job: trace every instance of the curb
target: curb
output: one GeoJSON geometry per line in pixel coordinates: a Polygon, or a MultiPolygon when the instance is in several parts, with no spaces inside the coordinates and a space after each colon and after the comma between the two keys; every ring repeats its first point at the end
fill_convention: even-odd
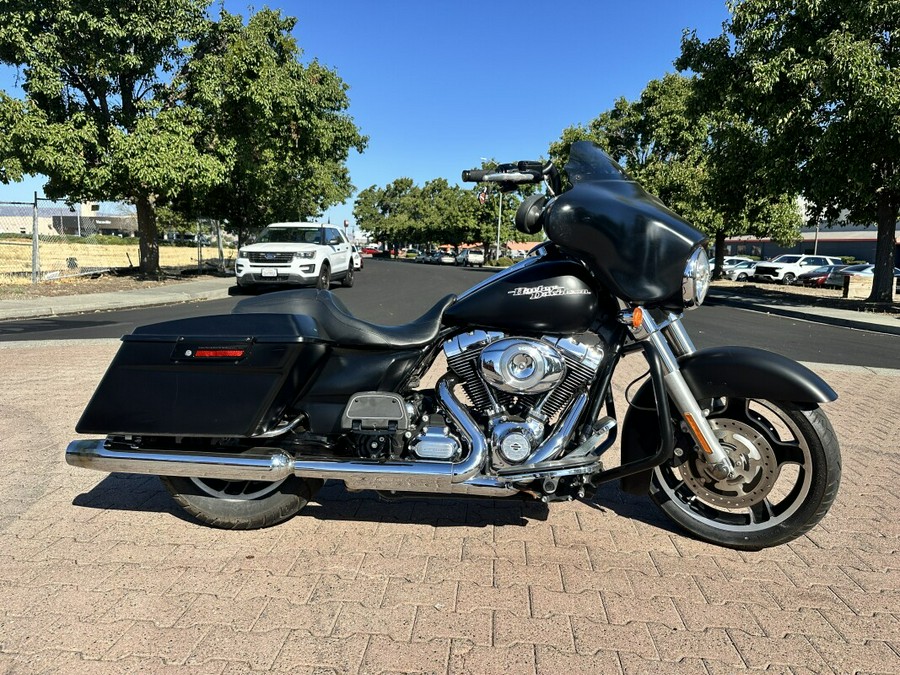
{"type": "MultiPolygon", "coordinates": [[[[108,299],[96,304],[76,306],[72,302],[54,306],[50,305],[45,306],[16,308],[6,312],[0,306],[0,321],[11,321],[37,319],[84,314],[106,311],[124,310],[137,308],[156,307],[227,298],[228,288],[194,292],[173,292],[163,297],[131,297],[126,293],[121,293],[122,298],[108,299]]],[[[65,296],[85,298],[89,296],[65,296]]]]}
{"type": "Polygon", "coordinates": [[[721,295],[711,292],[710,297],[720,304],[745,310],[787,317],[810,322],[881,333],[900,335],[900,320],[896,320],[896,325],[880,322],[869,322],[848,317],[832,316],[775,305],[757,303],[732,296],[721,295]]]}

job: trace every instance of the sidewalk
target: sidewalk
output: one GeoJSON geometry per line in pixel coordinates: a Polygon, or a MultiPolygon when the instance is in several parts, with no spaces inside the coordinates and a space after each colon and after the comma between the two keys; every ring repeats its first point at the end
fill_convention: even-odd
{"type": "MultiPolygon", "coordinates": [[[[300,515],[274,528],[249,532],[205,528],[186,518],[153,476],[98,473],[68,466],[62,457],[79,415],[119,344],[115,339],[0,343],[0,369],[8,373],[0,422],[5,472],[0,477],[0,670],[4,673],[330,673],[348,674],[410,673],[534,675],[560,673],[801,673],[900,672],[900,501],[896,489],[900,419],[896,398],[900,372],[813,365],[841,396],[825,408],[843,445],[844,476],[836,504],[817,527],[789,544],[758,552],[739,552],[697,542],[672,526],[646,498],[632,497],[607,484],[594,502],[544,504],[514,500],[418,499],[384,503],[373,492],[351,493],[338,484],[328,485],[300,515]]],[[[624,387],[642,372],[642,358],[626,357],[612,384],[618,410],[625,410],[624,387]]]]}
{"type": "Polygon", "coordinates": [[[208,278],[171,285],[152,287],[138,290],[96,293],[77,295],[47,297],[24,300],[0,300],[0,321],[30,319],[94,312],[176,304],[217,299],[228,297],[228,288],[234,285],[233,277],[224,278],[208,278]]]}
{"type": "MultiPolygon", "coordinates": [[[[234,284],[230,277],[205,279],[180,283],[176,286],[163,286],[132,291],[51,297],[23,300],[0,300],[0,321],[44,318],[54,316],[211,300],[228,297],[228,288],[234,284]]],[[[732,288],[712,288],[708,301],[750,310],[838,326],[900,335],[900,314],[880,314],[799,304],[802,300],[788,304],[742,295],[732,288]]]]}

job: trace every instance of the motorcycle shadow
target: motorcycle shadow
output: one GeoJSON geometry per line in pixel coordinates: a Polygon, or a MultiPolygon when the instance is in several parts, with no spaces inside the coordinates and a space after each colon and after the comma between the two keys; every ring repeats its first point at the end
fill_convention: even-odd
{"type": "MultiPolygon", "coordinates": [[[[438,527],[525,527],[530,522],[547,522],[552,504],[526,498],[466,498],[451,496],[420,495],[392,498],[372,491],[350,492],[339,481],[329,481],[297,517],[311,517],[321,521],[374,522],[397,523],[438,527]]],[[[72,502],[73,506],[104,510],[114,510],[169,514],[188,523],[197,522],[176,505],[155,476],[114,473],[108,475],[90,490],[76,496],[72,502]]],[[[641,522],[658,529],[674,533],[679,532],[648,499],[629,495],[610,483],[600,487],[592,499],[580,499],[582,507],[641,522]]]]}
{"type": "MultiPolygon", "coordinates": [[[[388,522],[427,525],[442,527],[526,526],[530,521],[546,521],[549,513],[548,505],[539,501],[513,498],[505,499],[477,499],[428,495],[405,497],[390,501],[373,491],[349,492],[339,481],[329,481],[297,517],[310,517],[324,521],[388,522]]],[[[75,496],[72,502],[73,506],[102,510],[114,510],[169,514],[183,521],[195,523],[194,519],[178,507],[155,476],[113,473],[106,476],[90,490],[75,496]]]]}

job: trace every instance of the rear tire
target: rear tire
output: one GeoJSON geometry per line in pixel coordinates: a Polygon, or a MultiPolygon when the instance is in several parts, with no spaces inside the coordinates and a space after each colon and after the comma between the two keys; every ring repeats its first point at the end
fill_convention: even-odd
{"type": "Polygon", "coordinates": [[[351,265],[347,272],[346,276],[341,280],[342,287],[352,287],[354,284],[354,271],[351,265]]]}
{"type": "Polygon", "coordinates": [[[203,524],[223,529],[246,530],[269,527],[285,521],[297,514],[320,489],[324,481],[290,476],[284,480],[271,483],[256,481],[228,481],[209,479],[160,476],[161,482],[179,506],[203,524]]]}

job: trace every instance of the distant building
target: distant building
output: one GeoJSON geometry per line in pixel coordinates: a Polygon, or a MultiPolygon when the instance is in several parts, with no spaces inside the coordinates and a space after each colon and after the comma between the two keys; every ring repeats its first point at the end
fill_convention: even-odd
{"type": "MultiPolygon", "coordinates": [[[[91,204],[77,204],[71,207],[38,199],[37,216],[37,225],[39,236],[79,235],[84,236],[101,234],[125,237],[137,236],[137,220],[135,214],[117,215],[100,215],[91,204]]],[[[0,203],[0,234],[9,234],[32,235],[34,223],[34,208],[32,204],[0,203]]]]}
{"type": "MultiPolygon", "coordinates": [[[[744,236],[726,238],[726,255],[750,255],[768,259],[783,253],[818,254],[832,256],[848,256],[874,263],[877,240],[877,227],[873,225],[833,225],[835,226],[805,227],[801,229],[801,240],[792,247],[781,247],[768,238],[744,236]]],[[[897,243],[897,233],[895,230],[895,242],[894,265],[900,267],[900,247],[897,243]]]]}

